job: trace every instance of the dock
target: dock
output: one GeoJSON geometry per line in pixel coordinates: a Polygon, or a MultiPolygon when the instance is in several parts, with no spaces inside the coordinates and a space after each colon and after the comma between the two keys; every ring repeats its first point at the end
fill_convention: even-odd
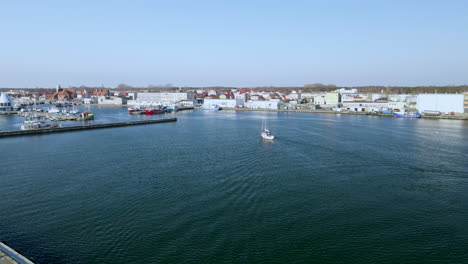
{"type": "Polygon", "coordinates": [[[93,129],[98,129],[118,127],[130,126],[150,124],[160,123],[173,122],[177,121],[177,118],[164,118],[162,119],[143,120],[133,121],[119,122],[96,124],[89,124],[74,126],[59,127],[49,128],[43,128],[31,130],[20,130],[0,132],[0,138],[3,137],[22,136],[44,134],[65,132],[78,131],[93,129]]]}
{"type": "Polygon", "coordinates": [[[0,243],[0,264],[35,264],[5,244],[1,242],[0,243]]]}
{"type": "Polygon", "coordinates": [[[45,118],[50,120],[59,121],[87,121],[92,120],[94,119],[94,115],[89,116],[75,115],[66,114],[60,113],[37,112],[36,112],[18,112],[18,115],[28,118],[29,117],[34,117],[45,118]]]}

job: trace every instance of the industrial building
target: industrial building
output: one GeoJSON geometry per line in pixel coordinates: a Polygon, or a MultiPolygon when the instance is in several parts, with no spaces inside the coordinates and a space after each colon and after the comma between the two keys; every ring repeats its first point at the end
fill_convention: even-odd
{"type": "Polygon", "coordinates": [[[459,113],[464,113],[464,94],[419,94],[417,97],[417,108],[419,112],[423,113],[429,111],[435,111],[447,114],[452,112],[459,113]]]}
{"type": "Polygon", "coordinates": [[[468,93],[465,93],[464,96],[464,112],[467,113],[468,113],[468,93]]]}
{"type": "Polygon", "coordinates": [[[237,104],[237,100],[238,101],[243,104],[242,100],[234,99],[215,99],[208,98],[204,99],[204,104],[207,105],[216,105],[222,108],[235,108],[237,104]]]}
{"type": "Polygon", "coordinates": [[[325,103],[328,105],[337,105],[341,103],[341,95],[338,93],[326,93],[325,96],[325,103]]]}
{"type": "Polygon", "coordinates": [[[195,99],[195,95],[193,91],[188,91],[190,92],[171,92],[173,93],[165,92],[138,92],[136,96],[138,101],[141,102],[147,102],[165,104],[171,104],[176,103],[182,101],[192,101],[195,99]]]}
{"type": "Polygon", "coordinates": [[[249,101],[245,103],[245,107],[247,108],[254,109],[261,109],[278,110],[281,103],[281,101],[277,100],[270,100],[268,101],[249,101]]]}

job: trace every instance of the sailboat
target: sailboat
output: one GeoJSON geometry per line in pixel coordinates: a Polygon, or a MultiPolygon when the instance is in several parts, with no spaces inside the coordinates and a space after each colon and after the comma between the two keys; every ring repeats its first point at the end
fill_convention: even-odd
{"type": "Polygon", "coordinates": [[[75,106],[75,104],[73,104],[72,110],[69,111],[69,114],[74,115],[79,115],[80,113],[80,112],[75,106]]]}
{"type": "Polygon", "coordinates": [[[273,140],[275,138],[273,134],[271,133],[267,127],[266,121],[265,121],[263,122],[262,123],[262,127],[261,134],[260,134],[263,139],[269,140],[273,140]]]}

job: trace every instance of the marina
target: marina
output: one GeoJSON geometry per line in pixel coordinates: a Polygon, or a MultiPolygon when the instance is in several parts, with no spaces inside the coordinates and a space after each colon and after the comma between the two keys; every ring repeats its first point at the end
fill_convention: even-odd
{"type": "Polygon", "coordinates": [[[142,120],[135,121],[117,122],[112,123],[90,124],[80,125],[76,126],[56,127],[50,127],[25,130],[8,131],[0,132],[0,138],[3,137],[21,136],[32,135],[44,134],[64,132],[79,131],[93,129],[98,129],[118,127],[142,125],[159,123],[172,122],[177,121],[177,118],[162,118],[164,119],[142,120]]]}
{"type": "Polygon", "coordinates": [[[84,113],[66,114],[58,112],[57,113],[53,112],[20,112],[17,114],[25,118],[32,117],[42,118],[54,121],[86,121],[93,120],[94,118],[94,114],[83,112],[84,113]]]}
{"type": "Polygon", "coordinates": [[[466,33],[468,1],[244,1],[43,1],[3,1],[1,18],[3,35],[0,77],[0,264],[57,264],[262,263],[373,264],[468,263],[468,73],[468,40],[466,33]]]}

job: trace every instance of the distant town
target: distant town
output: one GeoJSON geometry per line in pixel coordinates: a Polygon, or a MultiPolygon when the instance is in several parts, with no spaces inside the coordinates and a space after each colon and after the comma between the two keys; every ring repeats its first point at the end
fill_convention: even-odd
{"type": "Polygon", "coordinates": [[[3,89],[11,101],[0,102],[0,111],[9,111],[21,106],[49,103],[51,104],[96,105],[140,107],[162,105],[176,105],[180,107],[195,107],[248,110],[281,110],[324,111],[366,113],[383,113],[389,114],[400,111],[417,111],[423,115],[442,116],[440,115],[465,116],[468,112],[468,86],[428,87],[385,87],[373,86],[352,88],[338,87],[331,85],[314,84],[301,87],[274,87],[240,88],[215,87],[197,88],[164,86],[144,88],[137,88],[125,85],[120,85],[116,88],[100,88],[84,87],[62,88],[60,84],[54,89],[3,89]]]}

